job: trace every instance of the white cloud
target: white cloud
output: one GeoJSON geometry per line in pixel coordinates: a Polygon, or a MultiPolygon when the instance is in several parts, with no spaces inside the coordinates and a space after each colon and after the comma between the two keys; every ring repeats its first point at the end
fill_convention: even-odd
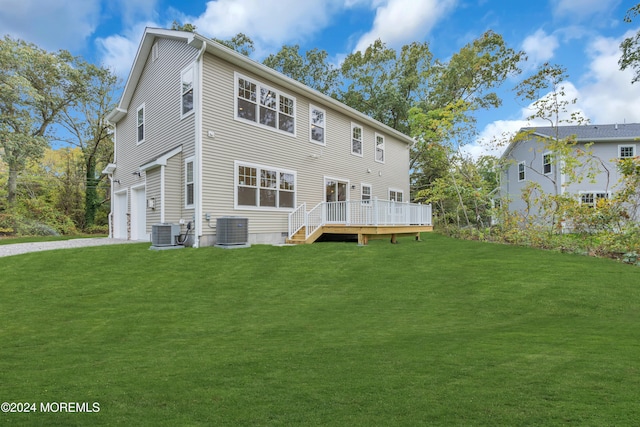
{"type": "Polygon", "coordinates": [[[393,46],[416,40],[422,40],[442,18],[452,11],[458,0],[425,0],[421,1],[409,0],[387,0],[373,3],[378,5],[372,29],[361,37],[356,45],[355,50],[363,51],[377,39],[380,39],[387,44],[393,46]]]}
{"type": "Polygon", "coordinates": [[[620,0],[551,0],[554,15],[558,17],[570,18],[576,21],[581,21],[586,18],[600,16],[615,9],[620,4],[620,0]]]}
{"type": "Polygon", "coordinates": [[[522,44],[522,48],[528,56],[528,60],[527,65],[532,69],[549,60],[554,56],[555,51],[559,46],[558,38],[554,35],[548,35],[543,29],[538,29],[535,33],[525,38],[522,44]]]}
{"type": "Polygon", "coordinates": [[[100,0],[0,0],[0,26],[3,34],[10,34],[15,38],[19,38],[34,43],[43,48],[52,51],[60,49],[75,50],[80,49],[95,30],[100,18],[100,0]]]}
{"type": "Polygon", "coordinates": [[[333,0],[318,2],[311,2],[296,0],[212,0],[207,3],[206,11],[201,15],[188,20],[197,26],[197,31],[207,36],[222,38],[230,38],[241,32],[245,33],[255,41],[257,45],[266,48],[280,48],[282,44],[307,38],[329,25],[333,13],[343,6],[341,1],[333,0]]]}
{"type": "Polygon", "coordinates": [[[585,83],[581,89],[581,96],[580,103],[588,113],[594,123],[601,123],[640,122],[640,83],[632,84],[633,70],[620,71],[618,64],[620,54],[619,45],[624,37],[628,37],[635,33],[635,29],[617,39],[602,37],[596,39],[587,47],[591,59],[588,73],[585,79],[585,83]]]}
{"type": "Polygon", "coordinates": [[[157,17],[156,7],[158,0],[117,0],[112,3],[113,10],[117,12],[121,17],[124,26],[128,27],[133,26],[139,21],[152,20],[157,17]]]}
{"type": "Polygon", "coordinates": [[[157,25],[151,22],[143,22],[126,31],[123,36],[118,34],[109,36],[105,38],[97,38],[95,42],[100,55],[100,65],[106,66],[122,79],[126,79],[131,68],[139,45],[146,27],[157,27],[157,25]]]}

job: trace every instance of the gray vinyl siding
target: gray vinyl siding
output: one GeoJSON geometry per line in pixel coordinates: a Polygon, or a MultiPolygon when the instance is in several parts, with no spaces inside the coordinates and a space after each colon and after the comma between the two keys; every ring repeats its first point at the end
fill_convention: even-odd
{"type": "Polygon", "coordinates": [[[193,209],[186,210],[184,207],[185,194],[184,196],[184,158],[181,152],[178,154],[168,160],[165,170],[165,192],[167,199],[165,203],[165,221],[169,223],[178,223],[180,219],[185,219],[185,221],[192,221],[193,209]]]}
{"type": "Polygon", "coordinates": [[[161,205],[162,201],[161,186],[161,168],[159,167],[146,172],[146,199],[154,199],[155,204],[154,208],[146,208],[147,213],[146,228],[147,232],[151,234],[151,228],[153,224],[161,223],[161,205]]]}
{"type": "Polygon", "coordinates": [[[116,190],[143,182],[145,174],[140,178],[132,174],[142,165],[156,158],[160,155],[182,144],[185,155],[194,155],[195,123],[194,113],[181,120],[181,71],[194,61],[198,51],[184,42],[160,38],[156,41],[159,43],[159,57],[154,62],[149,55],[127,110],[127,114],[117,123],[117,156],[115,160],[117,167],[113,177],[121,182],[116,190]],[[145,107],[145,137],[143,144],[137,144],[137,108],[144,103],[145,107]]]}
{"type": "MultiPolygon", "coordinates": [[[[361,182],[372,185],[373,196],[387,201],[389,188],[402,190],[406,201],[409,197],[409,152],[407,144],[378,131],[385,139],[385,164],[375,162],[375,131],[366,121],[357,123],[363,127],[363,158],[351,155],[351,119],[328,106],[287,89],[273,82],[236,68],[214,56],[205,53],[203,76],[203,127],[202,132],[203,168],[202,175],[203,197],[203,214],[210,213],[212,217],[211,226],[215,226],[215,218],[229,215],[249,218],[249,233],[283,233],[287,231],[288,211],[234,209],[235,185],[234,181],[235,161],[250,163],[293,171],[297,173],[296,206],[306,202],[308,210],[324,199],[324,176],[348,180],[354,190],[349,189],[349,199],[359,199],[361,182]],[[294,137],[236,120],[234,108],[235,90],[235,71],[260,83],[265,84],[296,100],[296,133],[294,137]],[[309,103],[326,111],[326,147],[309,142],[309,103]],[[207,135],[210,130],[216,135],[212,138],[207,135]]],[[[203,234],[216,233],[203,219],[203,234]]]]}

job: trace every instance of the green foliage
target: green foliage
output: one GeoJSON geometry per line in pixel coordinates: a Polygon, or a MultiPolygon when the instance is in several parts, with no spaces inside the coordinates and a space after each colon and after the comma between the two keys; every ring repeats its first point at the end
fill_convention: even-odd
{"type": "MultiPolygon", "coordinates": [[[[626,38],[621,42],[620,47],[622,54],[618,62],[621,70],[632,69],[634,72],[634,76],[632,80],[632,84],[640,80],[640,30],[634,35],[626,38]]],[[[624,21],[630,24],[636,16],[640,13],[640,4],[637,4],[628,10],[625,16],[624,21]]]]}

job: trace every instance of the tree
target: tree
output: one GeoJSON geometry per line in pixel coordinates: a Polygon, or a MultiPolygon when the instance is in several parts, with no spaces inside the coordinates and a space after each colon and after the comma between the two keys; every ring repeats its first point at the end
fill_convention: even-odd
{"type": "Polygon", "coordinates": [[[284,45],[278,53],[269,55],[262,63],[267,66],[327,95],[335,97],[335,93],[340,84],[340,70],[335,68],[327,61],[328,55],[326,51],[315,48],[304,53],[304,58],[299,52],[299,45],[284,45]]]}
{"type": "Polygon", "coordinates": [[[9,169],[7,200],[11,206],[15,201],[18,175],[24,168],[29,160],[40,158],[48,144],[49,128],[67,108],[74,105],[85,89],[83,66],[81,62],[66,51],[50,53],[32,44],[6,36],[0,43],[0,143],[4,151],[3,158],[9,169]]]}
{"type": "MultiPolygon", "coordinates": [[[[635,75],[632,80],[632,84],[640,80],[640,30],[635,35],[625,38],[620,45],[622,53],[618,63],[621,70],[625,70],[628,68],[633,69],[635,75]]],[[[625,16],[624,21],[630,24],[636,16],[640,13],[640,4],[637,4],[628,10],[625,16]]]]}
{"type": "Polygon", "coordinates": [[[97,209],[106,201],[99,196],[98,188],[105,178],[100,172],[102,167],[111,161],[113,157],[113,150],[112,133],[106,118],[116,105],[114,100],[116,87],[118,80],[108,69],[88,64],[85,66],[87,78],[86,90],[75,108],[62,112],[61,122],[66,132],[60,139],[70,145],[77,147],[81,150],[84,175],[84,216],[82,226],[86,228],[94,225],[97,209]]]}

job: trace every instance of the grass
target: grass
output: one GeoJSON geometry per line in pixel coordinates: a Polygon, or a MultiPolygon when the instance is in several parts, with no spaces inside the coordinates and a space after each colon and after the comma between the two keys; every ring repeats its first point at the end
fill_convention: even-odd
{"type": "Polygon", "coordinates": [[[0,259],[0,402],[100,402],[100,413],[0,414],[0,420],[19,425],[334,425],[338,426],[405,425],[637,425],[640,413],[640,269],[612,261],[501,245],[455,240],[429,233],[420,244],[403,238],[397,246],[375,240],[367,247],[337,243],[323,243],[300,247],[255,246],[249,249],[226,250],[217,248],[149,251],[147,244],[111,246],[36,253],[0,259]]]}

